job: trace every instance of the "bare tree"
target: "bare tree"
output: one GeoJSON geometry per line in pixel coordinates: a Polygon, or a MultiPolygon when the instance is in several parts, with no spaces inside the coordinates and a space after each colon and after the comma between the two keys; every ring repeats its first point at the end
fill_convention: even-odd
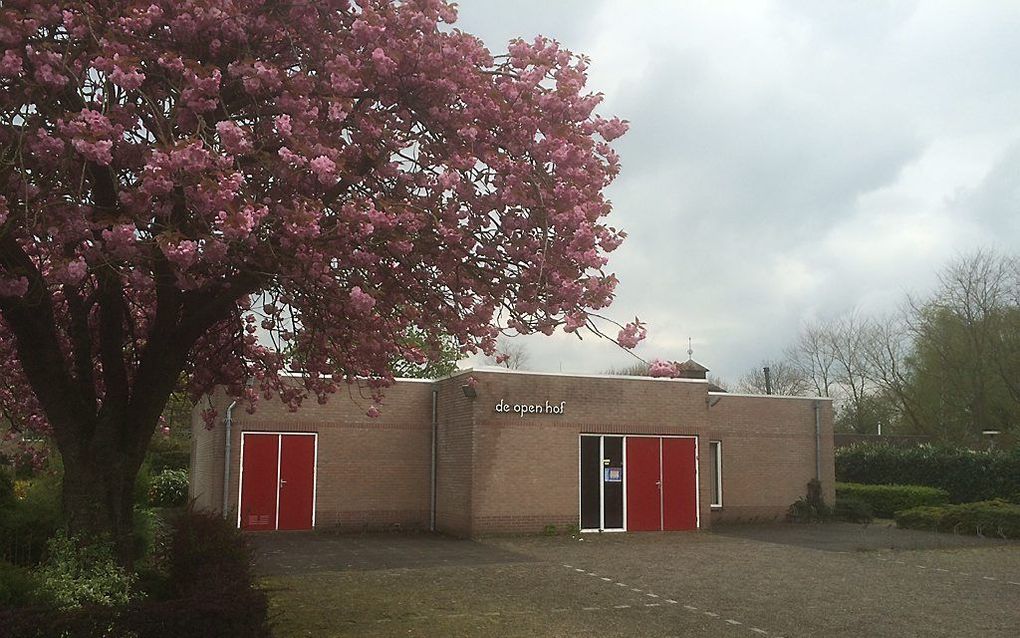
{"type": "Polygon", "coordinates": [[[618,367],[613,366],[605,370],[602,374],[624,376],[649,376],[649,364],[643,361],[637,360],[630,364],[618,367]]]}
{"type": "Polygon", "coordinates": [[[798,371],[800,376],[813,385],[815,395],[825,397],[832,396],[835,372],[835,361],[830,344],[831,340],[829,336],[831,330],[827,323],[806,324],[801,331],[796,342],[787,352],[787,358],[798,371]]]}
{"type": "Polygon", "coordinates": [[[791,396],[803,396],[809,394],[813,383],[804,377],[799,366],[788,360],[764,360],[758,368],[750,371],[740,378],[737,385],[737,391],[753,394],[767,394],[770,388],[766,386],[771,385],[772,394],[791,396]],[[769,370],[770,384],[767,384],[764,370],[767,366],[769,370]]]}
{"type": "Polygon", "coordinates": [[[494,365],[504,367],[515,370],[525,370],[529,369],[531,357],[526,345],[520,341],[515,341],[509,338],[501,337],[497,340],[496,355],[485,358],[488,365],[494,365]]]}

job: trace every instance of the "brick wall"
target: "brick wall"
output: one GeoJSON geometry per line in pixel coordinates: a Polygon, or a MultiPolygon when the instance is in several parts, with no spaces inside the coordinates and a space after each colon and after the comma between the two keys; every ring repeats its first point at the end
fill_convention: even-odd
{"type": "MultiPolygon", "coordinates": [[[[317,487],[315,510],[316,527],[354,531],[387,527],[424,528],[428,522],[430,490],[431,383],[404,381],[388,389],[381,407],[382,416],[372,419],[364,414],[372,402],[354,386],[320,406],[314,399],[306,402],[299,411],[292,413],[277,401],[261,401],[255,414],[250,415],[242,408],[235,409],[232,432],[232,468],[229,489],[232,521],[236,514],[242,431],[318,432],[317,487]]],[[[227,399],[215,394],[212,398],[221,416],[210,437],[199,432],[201,425],[192,427],[199,436],[193,456],[197,471],[193,489],[210,493],[215,498],[200,504],[218,512],[222,497],[223,415],[227,399]],[[215,471],[209,472],[205,466],[215,466],[215,471]]]]}
{"type": "MultiPolygon", "coordinates": [[[[731,521],[782,518],[790,504],[806,493],[806,483],[815,476],[815,432],[814,399],[711,394],[710,401],[715,403],[708,411],[710,422],[709,439],[722,441],[722,458],[723,508],[712,513],[713,521],[731,521]]],[[[828,400],[817,400],[821,410],[822,438],[822,480],[824,497],[830,505],[834,499],[833,429],[832,403],[828,400]]],[[[708,467],[702,483],[708,487],[712,469],[708,467]]],[[[703,456],[709,458],[707,447],[703,456]]]]}
{"type": "MultiPolygon", "coordinates": [[[[316,527],[346,530],[429,525],[432,390],[438,391],[436,521],[438,530],[465,536],[495,532],[536,532],[548,525],[577,525],[579,517],[578,439],[581,433],[688,435],[698,437],[700,518],[703,529],[714,521],[780,517],[794,500],[805,493],[807,481],[814,476],[814,404],[813,400],[709,394],[705,381],[497,372],[478,370],[432,383],[401,381],[387,390],[381,417],[372,420],[364,414],[372,401],[353,392],[334,396],[325,406],[310,401],[294,414],[275,401],[263,401],[253,416],[238,408],[234,414],[231,479],[228,491],[232,519],[236,514],[242,431],[318,432],[316,527]],[[709,440],[723,441],[723,509],[712,512],[709,440]],[[498,413],[494,407],[501,399],[508,404],[566,401],[563,415],[498,413]],[[470,375],[478,381],[475,398],[466,397],[462,389],[470,375]]],[[[222,416],[229,399],[220,393],[210,397],[220,414],[220,421],[212,431],[204,429],[197,411],[209,405],[203,401],[194,413],[191,494],[199,506],[217,511],[221,508],[224,441],[222,416]]],[[[823,484],[830,503],[833,497],[832,403],[822,400],[823,444],[823,484]]]]}
{"type": "MultiPolygon", "coordinates": [[[[471,373],[478,381],[477,398],[473,400],[474,436],[472,467],[471,533],[477,534],[493,532],[536,532],[548,525],[578,525],[579,516],[579,434],[584,433],[630,434],[684,434],[698,436],[707,430],[707,383],[696,381],[478,372],[471,373]],[[566,401],[563,415],[496,413],[495,406],[501,399],[511,405],[520,403],[557,404],[566,401]]],[[[703,528],[708,526],[708,485],[702,480],[701,517],[703,528]]],[[[702,453],[702,474],[706,470],[702,453]]]]}
{"type": "Polygon", "coordinates": [[[217,511],[222,509],[223,459],[225,442],[222,423],[212,430],[206,428],[201,417],[201,411],[209,406],[202,400],[191,412],[191,463],[189,475],[189,500],[194,500],[196,508],[217,511]]]}

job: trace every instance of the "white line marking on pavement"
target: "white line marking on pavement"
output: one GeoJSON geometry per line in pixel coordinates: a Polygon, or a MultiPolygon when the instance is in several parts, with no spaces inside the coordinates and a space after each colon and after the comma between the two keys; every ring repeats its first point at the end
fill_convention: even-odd
{"type": "Polygon", "coordinates": [[[584,573],[582,572],[586,571],[580,568],[574,568],[576,572],[584,573]]]}
{"type": "Polygon", "coordinates": [[[645,603],[644,606],[647,607],[657,607],[661,606],[661,603],[645,603]]]}
{"type": "Polygon", "coordinates": [[[1007,584],[1013,585],[1020,586],[1020,582],[1006,581],[1009,583],[1007,584]]]}
{"type": "Polygon", "coordinates": [[[572,566],[567,564],[563,564],[564,567],[568,568],[572,568],[572,566]]]}
{"type": "Polygon", "coordinates": [[[612,579],[608,577],[601,577],[601,580],[606,581],[611,581],[612,579]]]}
{"type": "Polygon", "coordinates": [[[631,591],[640,593],[640,592],[644,591],[643,590],[636,588],[632,588],[631,591]]]}
{"type": "Polygon", "coordinates": [[[740,625],[744,624],[739,621],[732,619],[726,619],[725,622],[730,624],[733,625],[740,625]]]}
{"type": "Polygon", "coordinates": [[[984,576],[983,575],[982,579],[992,581],[998,581],[999,579],[994,577],[984,576]]]}
{"type": "Polygon", "coordinates": [[[602,609],[599,607],[583,607],[582,610],[587,611],[596,611],[602,609]]]}
{"type": "Polygon", "coordinates": [[[614,605],[614,608],[617,609],[626,609],[630,608],[630,605],[624,604],[620,605],[614,605]]]}
{"type": "Polygon", "coordinates": [[[620,582],[619,582],[614,583],[618,586],[623,587],[628,587],[628,585],[624,583],[620,582]]]}
{"type": "Polygon", "coordinates": [[[665,599],[666,602],[672,604],[677,604],[678,602],[678,601],[670,599],[665,599]]]}
{"type": "Polygon", "coordinates": [[[645,595],[654,598],[659,598],[659,596],[653,593],[648,593],[645,595]]]}
{"type": "Polygon", "coordinates": [[[718,618],[719,616],[720,615],[709,611],[704,611],[703,614],[714,618],[718,618]]]}
{"type": "Polygon", "coordinates": [[[698,609],[699,608],[690,605],[686,605],[685,603],[684,608],[689,610],[692,611],[697,611],[698,609]]]}
{"type": "Polygon", "coordinates": [[[755,632],[763,635],[767,635],[767,631],[756,627],[752,627],[749,629],[753,632],[755,632]]]}

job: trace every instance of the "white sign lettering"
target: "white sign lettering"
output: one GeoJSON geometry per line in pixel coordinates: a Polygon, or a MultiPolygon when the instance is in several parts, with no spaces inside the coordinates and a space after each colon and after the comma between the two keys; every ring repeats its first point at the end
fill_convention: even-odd
{"type": "Polygon", "coordinates": [[[547,400],[545,403],[523,404],[509,404],[505,400],[501,399],[495,406],[496,413],[513,413],[523,418],[527,414],[549,414],[560,415],[564,413],[565,405],[565,400],[555,404],[547,400]]]}

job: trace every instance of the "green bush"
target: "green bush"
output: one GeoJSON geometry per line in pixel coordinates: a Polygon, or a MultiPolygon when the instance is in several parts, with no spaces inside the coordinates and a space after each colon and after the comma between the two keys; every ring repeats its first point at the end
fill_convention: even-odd
{"type": "Polygon", "coordinates": [[[150,505],[158,507],[176,507],[187,504],[189,478],[187,469],[168,469],[152,477],[148,493],[148,498],[150,505]]]}
{"type": "Polygon", "coordinates": [[[897,526],[901,528],[919,529],[994,537],[1020,539],[1020,506],[1000,499],[986,501],[953,505],[918,507],[899,512],[896,516],[897,526]]]}
{"type": "Polygon", "coordinates": [[[807,495],[799,499],[789,506],[786,517],[788,521],[798,523],[823,522],[831,519],[833,514],[832,510],[824,501],[822,497],[821,483],[817,479],[813,479],[807,483],[807,495]]]}
{"type": "Polygon", "coordinates": [[[95,604],[69,609],[52,610],[44,607],[8,608],[0,607],[0,633],[7,638],[49,638],[53,636],[73,636],[77,638],[164,638],[168,636],[202,636],[206,638],[270,638],[267,595],[255,583],[251,565],[252,554],[245,537],[219,516],[185,511],[172,516],[169,525],[157,534],[157,550],[145,562],[149,571],[163,573],[164,588],[157,593],[114,606],[95,604]]]}
{"type": "Polygon", "coordinates": [[[39,587],[38,581],[34,574],[26,568],[13,565],[5,561],[0,561],[0,607],[6,606],[13,607],[41,603],[44,599],[39,587]]]}
{"type": "Polygon", "coordinates": [[[14,503],[15,499],[14,479],[13,474],[3,467],[0,467],[0,507],[8,506],[14,503]]]}
{"type": "Polygon", "coordinates": [[[866,501],[856,498],[842,497],[837,495],[833,512],[833,514],[836,519],[854,523],[868,523],[872,521],[873,517],[873,513],[870,506],[866,501]]]}
{"type": "Polygon", "coordinates": [[[66,609],[89,605],[113,605],[124,604],[131,600],[135,576],[126,571],[115,562],[111,546],[100,541],[84,544],[60,531],[50,540],[47,550],[48,554],[47,561],[38,571],[42,589],[58,607],[66,609]]]}
{"type": "Polygon", "coordinates": [[[923,506],[935,506],[949,503],[949,494],[945,490],[929,487],[913,485],[871,485],[852,483],[836,483],[836,490],[837,498],[851,498],[866,502],[870,507],[874,515],[883,518],[892,518],[897,511],[923,506]]]}
{"type": "Polygon", "coordinates": [[[46,549],[46,543],[59,527],[61,520],[61,493],[59,476],[41,475],[33,479],[28,487],[23,500],[15,500],[0,506],[0,559],[19,565],[33,565],[41,561],[46,549]]]}
{"type": "Polygon", "coordinates": [[[914,447],[896,447],[885,444],[860,443],[837,449],[835,454],[836,476],[839,481],[870,484],[904,484],[928,486],[947,490],[953,503],[972,502],[999,498],[1008,499],[1020,493],[1020,446],[1007,450],[980,451],[927,445],[914,447]]]}

